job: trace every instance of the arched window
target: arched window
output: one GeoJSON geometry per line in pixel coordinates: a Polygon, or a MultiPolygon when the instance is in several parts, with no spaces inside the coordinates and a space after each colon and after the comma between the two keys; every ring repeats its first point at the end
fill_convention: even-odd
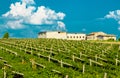
{"type": "Polygon", "coordinates": [[[78,36],[75,37],[78,38],[78,36]]]}
{"type": "Polygon", "coordinates": [[[69,36],[66,37],[69,38],[69,36]]]}

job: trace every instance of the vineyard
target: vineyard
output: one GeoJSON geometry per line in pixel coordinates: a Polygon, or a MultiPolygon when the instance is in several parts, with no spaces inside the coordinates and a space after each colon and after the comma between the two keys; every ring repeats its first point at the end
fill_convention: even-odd
{"type": "Polygon", "coordinates": [[[65,40],[47,39],[0,39],[0,78],[120,78],[120,48],[119,44],[108,44],[98,43],[87,41],[75,41],[65,40]]]}

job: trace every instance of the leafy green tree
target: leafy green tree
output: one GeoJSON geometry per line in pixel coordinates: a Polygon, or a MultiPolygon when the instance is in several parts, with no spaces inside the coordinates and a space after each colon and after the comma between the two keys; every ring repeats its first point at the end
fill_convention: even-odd
{"type": "Polygon", "coordinates": [[[118,41],[120,41],[120,38],[118,38],[118,41]]]}
{"type": "Polygon", "coordinates": [[[3,38],[8,39],[9,37],[9,33],[7,31],[3,36],[3,38]]]}

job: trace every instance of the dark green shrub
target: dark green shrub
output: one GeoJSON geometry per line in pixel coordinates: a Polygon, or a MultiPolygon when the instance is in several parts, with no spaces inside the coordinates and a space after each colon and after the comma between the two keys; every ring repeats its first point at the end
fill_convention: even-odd
{"type": "Polygon", "coordinates": [[[112,38],[111,38],[106,41],[116,41],[112,38]]]}
{"type": "Polygon", "coordinates": [[[7,31],[3,36],[4,39],[8,39],[9,37],[9,33],[7,31]]]}

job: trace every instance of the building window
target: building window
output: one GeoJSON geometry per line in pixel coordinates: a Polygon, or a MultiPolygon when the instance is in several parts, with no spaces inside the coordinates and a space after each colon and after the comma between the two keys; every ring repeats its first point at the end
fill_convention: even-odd
{"type": "Polygon", "coordinates": [[[81,39],[81,36],[80,37],[81,39]]]}
{"type": "Polygon", "coordinates": [[[69,36],[66,37],[69,38],[69,36]]]}
{"type": "Polygon", "coordinates": [[[78,37],[79,36],[75,37],[78,38],[78,37]]]}
{"type": "Polygon", "coordinates": [[[75,36],[72,37],[75,38],[75,36]]]}
{"type": "Polygon", "coordinates": [[[85,38],[84,35],[83,38],[85,38]]]}
{"type": "Polygon", "coordinates": [[[69,37],[72,38],[72,36],[69,37]]]}

